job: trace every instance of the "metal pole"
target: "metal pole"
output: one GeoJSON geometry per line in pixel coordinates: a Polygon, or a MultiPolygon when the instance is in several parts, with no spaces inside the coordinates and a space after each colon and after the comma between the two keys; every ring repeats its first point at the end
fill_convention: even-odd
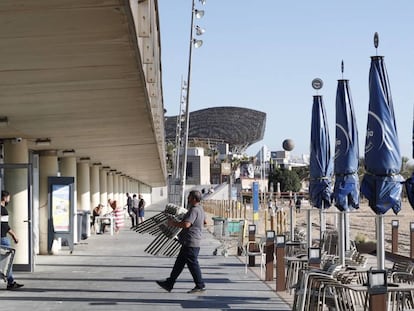
{"type": "Polygon", "coordinates": [[[185,206],[185,193],[186,181],[187,163],[188,147],[189,125],[189,120],[190,114],[189,110],[190,94],[191,72],[192,55],[193,41],[194,17],[195,13],[195,2],[196,1],[192,0],[191,24],[190,36],[189,51],[188,69],[187,78],[187,85],[186,108],[186,117],[185,121],[186,123],[184,143],[183,157],[182,164],[183,162],[182,173],[182,187],[181,206],[185,206]]]}
{"type": "Polygon", "coordinates": [[[293,209],[293,205],[291,202],[290,207],[290,241],[294,241],[294,227],[293,223],[294,219],[293,209]]]}
{"type": "Polygon", "coordinates": [[[307,248],[309,249],[312,245],[312,230],[311,213],[311,209],[308,209],[307,212],[307,248]]]}
{"type": "Polygon", "coordinates": [[[230,172],[228,178],[228,197],[229,205],[231,201],[232,203],[232,155],[230,154],[228,155],[228,159],[230,166],[230,172]]]}
{"type": "Polygon", "coordinates": [[[351,249],[350,240],[350,226],[349,215],[349,211],[347,210],[344,215],[344,221],[345,239],[345,250],[347,251],[351,249]]]}
{"type": "Polygon", "coordinates": [[[319,211],[320,225],[320,246],[322,243],[323,237],[325,229],[325,216],[323,206],[322,206],[319,211]]]}
{"type": "MultiPolygon", "coordinates": [[[[294,206],[296,203],[297,198],[297,194],[295,193],[293,198],[293,202],[291,202],[290,207],[290,241],[294,241],[294,216],[293,212],[294,206]]],[[[291,193],[290,191],[290,196],[292,199],[291,193]]]]}
{"type": "Polygon", "coordinates": [[[385,246],[384,237],[385,239],[384,230],[384,224],[383,215],[377,215],[376,218],[376,223],[377,243],[377,268],[381,270],[386,268],[385,267],[385,246]]]}
{"type": "Polygon", "coordinates": [[[187,90],[186,83],[182,78],[180,92],[181,93],[180,100],[180,109],[178,117],[177,115],[176,136],[176,148],[175,163],[174,176],[177,181],[180,177],[180,157],[179,153],[182,146],[182,121],[184,110],[185,97],[183,93],[183,92],[187,90]]]}
{"type": "Polygon", "coordinates": [[[339,252],[339,256],[341,261],[341,265],[344,266],[345,266],[345,241],[345,229],[344,231],[345,223],[345,219],[346,211],[344,211],[339,213],[339,226],[338,231],[339,237],[338,235],[339,241],[339,247],[340,245],[339,252]]]}

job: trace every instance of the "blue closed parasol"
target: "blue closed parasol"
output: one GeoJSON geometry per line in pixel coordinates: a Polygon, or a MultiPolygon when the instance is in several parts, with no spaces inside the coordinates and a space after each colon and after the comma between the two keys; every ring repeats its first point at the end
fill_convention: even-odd
{"type": "Polygon", "coordinates": [[[310,164],[310,182],[309,186],[310,200],[312,206],[322,209],[328,208],[331,204],[332,189],[332,164],[329,134],[327,120],[325,109],[321,95],[314,95],[312,112],[311,133],[310,164]]]}
{"type": "MultiPolygon", "coordinates": [[[[310,165],[310,175],[309,192],[311,205],[320,209],[320,240],[322,243],[323,235],[326,229],[325,216],[324,209],[331,207],[332,197],[332,164],[328,126],[325,109],[321,95],[315,95],[313,101],[311,131],[310,165]]],[[[311,240],[308,236],[308,248],[311,244],[311,240]]],[[[310,222],[310,212],[308,212],[308,222],[310,222]]],[[[308,227],[308,235],[310,235],[310,231],[308,227]]]]}
{"type": "MultiPolygon", "coordinates": [[[[359,208],[359,181],[357,172],[358,170],[359,149],[358,144],[358,134],[354,109],[348,80],[338,80],[336,99],[336,136],[334,166],[335,182],[334,186],[333,197],[336,206],[341,212],[339,216],[339,228],[338,232],[339,240],[339,256],[342,264],[345,265],[345,250],[349,248],[349,215],[346,213],[351,209],[359,208]]],[[[343,71],[343,61],[342,63],[342,73],[343,71]]]]}
{"type": "Polygon", "coordinates": [[[384,61],[382,56],[373,56],[371,59],[371,65],[369,77],[369,89],[370,93],[366,140],[365,145],[365,167],[366,171],[361,184],[361,192],[369,201],[369,205],[374,212],[378,215],[384,214],[391,208],[396,215],[401,209],[402,176],[399,174],[402,162],[399,145],[394,113],[393,105],[389,83],[384,61]]]}
{"type": "Polygon", "coordinates": [[[359,182],[357,173],[358,169],[359,148],[358,147],[358,134],[351,94],[348,80],[338,80],[336,99],[336,137],[334,165],[335,182],[333,196],[335,202],[335,206],[341,211],[348,211],[350,208],[359,208],[359,182]]]}
{"type": "MultiPolygon", "coordinates": [[[[393,105],[388,77],[383,58],[382,56],[373,56],[371,59],[371,65],[369,75],[369,107],[367,125],[367,131],[365,145],[365,168],[366,172],[361,183],[361,193],[368,199],[370,207],[376,215],[377,257],[379,269],[384,269],[385,265],[385,247],[384,243],[385,237],[384,231],[383,216],[388,210],[392,209],[396,215],[401,210],[402,176],[399,174],[402,162],[399,145],[394,112],[393,105]]],[[[378,34],[376,33],[374,37],[375,47],[378,47],[378,34]]]]}

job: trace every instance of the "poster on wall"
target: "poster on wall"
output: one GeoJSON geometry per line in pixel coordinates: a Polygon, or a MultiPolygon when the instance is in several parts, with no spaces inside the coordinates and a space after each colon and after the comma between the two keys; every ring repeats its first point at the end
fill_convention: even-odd
{"type": "Polygon", "coordinates": [[[55,232],[68,232],[70,229],[70,185],[61,185],[53,184],[52,187],[52,211],[53,223],[55,232]]]}

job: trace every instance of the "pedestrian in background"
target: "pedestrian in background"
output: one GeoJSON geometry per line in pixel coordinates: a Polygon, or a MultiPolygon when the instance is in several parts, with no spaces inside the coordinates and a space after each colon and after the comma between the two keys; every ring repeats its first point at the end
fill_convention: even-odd
{"type": "Polygon", "coordinates": [[[146,203],[144,199],[143,198],[142,194],[139,194],[139,199],[137,215],[137,223],[141,223],[146,220],[145,219],[144,214],[145,216],[145,207],[146,203]]]}
{"type": "MultiPolygon", "coordinates": [[[[9,225],[9,214],[6,208],[10,201],[10,192],[3,190],[1,193],[1,239],[0,245],[11,249],[11,242],[8,236],[9,235],[17,245],[19,241],[18,237],[9,225]]],[[[15,290],[25,285],[15,282],[13,274],[11,267],[9,273],[7,276],[7,290],[15,290]]]]}
{"type": "Polygon", "coordinates": [[[103,204],[99,203],[93,210],[92,212],[91,229],[95,232],[100,233],[102,232],[102,228],[101,228],[98,230],[96,230],[96,217],[101,216],[103,208],[103,204]]]}
{"type": "Polygon", "coordinates": [[[132,202],[133,202],[132,198],[129,193],[126,193],[127,198],[127,202],[126,207],[127,205],[127,211],[129,216],[131,220],[131,225],[130,229],[131,229],[136,226],[135,225],[136,216],[133,210],[133,207],[132,202]]]}
{"type": "Polygon", "coordinates": [[[108,202],[113,211],[114,218],[115,224],[115,233],[119,233],[120,229],[124,226],[124,217],[123,208],[117,205],[117,202],[118,201],[109,199],[108,202]]]}

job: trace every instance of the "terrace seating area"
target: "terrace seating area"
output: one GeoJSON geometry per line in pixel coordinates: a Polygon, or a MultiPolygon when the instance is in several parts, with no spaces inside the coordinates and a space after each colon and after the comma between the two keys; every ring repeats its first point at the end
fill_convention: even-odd
{"type": "MultiPolygon", "coordinates": [[[[308,262],[308,255],[305,251],[303,245],[300,241],[286,242],[296,246],[286,251],[285,263],[286,267],[286,294],[292,296],[292,310],[298,311],[309,310],[344,310],[349,311],[370,310],[370,295],[368,284],[368,275],[372,269],[373,262],[368,260],[367,255],[359,253],[354,246],[345,253],[345,265],[341,265],[339,258],[333,232],[326,233],[321,244],[326,246],[321,253],[321,262],[319,267],[315,267],[308,262]]],[[[387,310],[414,310],[414,263],[410,261],[396,261],[386,271],[388,288],[386,296],[387,310]]],[[[262,279],[266,261],[264,248],[264,244],[256,244],[260,246],[254,256],[260,256],[260,279],[262,279]]],[[[244,252],[245,270],[248,266],[248,254],[244,252]]],[[[246,244],[245,250],[249,249],[250,245],[246,244]]],[[[296,234],[295,237],[304,236],[296,234]]]]}

